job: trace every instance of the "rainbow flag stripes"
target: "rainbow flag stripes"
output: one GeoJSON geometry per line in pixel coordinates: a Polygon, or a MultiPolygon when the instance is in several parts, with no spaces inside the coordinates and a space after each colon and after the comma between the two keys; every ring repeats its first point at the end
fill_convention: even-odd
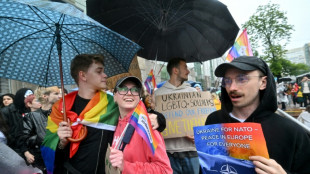
{"type": "Polygon", "coordinates": [[[253,55],[250,44],[248,38],[246,29],[243,30],[243,31],[237,39],[236,41],[229,52],[226,58],[226,60],[230,62],[234,59],[241,56],[253,56],[253,55]]]}
{"type": "Polygon", "coordinates": [[[137,132],[144,140],[148,145],[153,154],[154,154],[156,149],[158,145],[158,141],[154,136],[154,135],[150,121],[145,107],[142,101],[140,101],[134,111],[129,121],[130,124],[134,127],[137,132]]]}
{"type": "MultiPolygon", "coordinates": [[[[119,113],[118,106],[114,102],[113,96],[107,94],[101,91],[96,93],[94,97],[91,99],[82,112],[78,116],[74,111],[70,111],[73,105],[77,92],[77,91],[69,94],[65,96],[66,108],[67,117],[70,119],[71,127],[73,131],[72,138],[77,139],[82,135],[80,133],[83,125],[100,129],[109,130],[114,131],[116,127],[118,121],[119,113]]],[[[55,154],[59,139],[57,132],[59,124],[63,119],[62,110],[62,99],[53,105],[51,114],[48,119],[46,130],[46,135],[42,144],[41,149],[41,153],[43,158],[49,174],[52,174],[54,170],[55,154]]],[[[80,142],[75,143],[70,143],[70,159],[76,153],[79,147],[80,142]]]]}
{"type": "Polygon", "coordinates": [[[149,72],[148,76],[145,81],[144,84],[149,94],[153,94],[152,93],[155,88],[157,88],[155,77],[153,71],[153,69],[151,69],[150,74],[149,72]]]}

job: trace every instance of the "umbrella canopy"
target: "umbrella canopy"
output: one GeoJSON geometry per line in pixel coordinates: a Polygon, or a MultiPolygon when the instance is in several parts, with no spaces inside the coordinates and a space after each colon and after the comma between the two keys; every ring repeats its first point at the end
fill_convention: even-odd
{"type": "Polygon", "coordinates": [[[126,0],[87,0],[87,14],[109,28],[120,33],[139,44],[143,49],[138,52],[138,56],[151,60],[167,61],[172,57],[183,57],[189,62],[200,62],[219,57],[223,55],[233,44],[238,33],[239,29],[226,6],[217,0],[126,0]]]}
{"type": "Polygon", "coordinates": [[[290,77],[282,77],[278,79],[278,83],[283,82],[290,82],[294,80],[290,77]]]}
{"type": "Polygon", "coordinates": [[[105,57],[105,73],[109,76],[127,72],[133,57],[140,48],[138,45],[119,34],[109,29],[90,18],[81,11],[69,4],[43,1],[34,1],[29,0],[22,3],[9,0],[0,0],[0,36],[1,40],[0,45],[0,77],[23,81],[43,86],[61,86],[61,77],[59,72],[63,71],[63,81],[65,85],[74,84],[74,80],[70,77],[70,62],[77,54],[103,54],[105,57]]]}

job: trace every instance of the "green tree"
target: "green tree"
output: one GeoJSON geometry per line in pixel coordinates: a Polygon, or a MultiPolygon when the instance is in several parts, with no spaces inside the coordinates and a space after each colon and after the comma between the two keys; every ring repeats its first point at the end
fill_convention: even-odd
{"type": "Polygon", "coordinates": [[[257,56],[258,52],[257,49],[261,48],[263,49],[260,57],[267,61],[270,66],[271,71],[275,76],[280,77],[285,70],[289,70],[292,68],[283,67],[293,65],[284,60],[284,56],[286,51],[284,48],[289,41],[291,34],[293,30],[293,25],[289,25],[287,21],[286,12],[279,11],[280,6],[277,4],[271,4],[270,2],[266,5],[262,5],[258,7],[255,14],[250,17],[249,21],[242,25],[243,28],[247,28],[247,31],[250,39],[251,45],[257,56]]]}

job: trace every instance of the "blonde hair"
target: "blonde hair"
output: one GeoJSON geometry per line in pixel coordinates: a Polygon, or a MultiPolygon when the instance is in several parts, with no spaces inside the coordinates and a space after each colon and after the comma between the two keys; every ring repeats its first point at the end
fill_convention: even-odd
{"type": "Polygon", "coordinates": [[[37,99],[38,99],[40,103],[45,104],[48,102],[46,97],[43,96],[45,95],[49,96],[51,92],[58,92],[58,93],[60,92],[58,87],[57,86],[53,86],[51,87],[39,87],[35,90],[34,94],[37,99]]]}

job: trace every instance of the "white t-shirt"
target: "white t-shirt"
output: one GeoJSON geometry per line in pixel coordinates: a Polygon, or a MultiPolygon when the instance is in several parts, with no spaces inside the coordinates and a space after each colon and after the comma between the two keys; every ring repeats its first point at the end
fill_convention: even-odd
{"type": "Polygon", "coordinates": [[[246,119],[240,119],[236,117],[230,112],[229,115],[233,118],[243,123],[245,120],[246,119]]]}
{"type": "Polygon", "coordinates": [[[303,85],[303,93],[310,93],[310,88],[309,90],[308,82],[304,82],[303,85]]]}
{"type": "Polygon", "coordinates": [[[0,131],[0,143],[4,143],[7,144],[7,140],[4,134],[0,131]]]}
{"type": "Polygon", "coordinates": [[[297,119],[297,120],[301,122],[305,125],[310,128],[310,113],[306,111],[305,111],[301,113],[297,119]]]}

